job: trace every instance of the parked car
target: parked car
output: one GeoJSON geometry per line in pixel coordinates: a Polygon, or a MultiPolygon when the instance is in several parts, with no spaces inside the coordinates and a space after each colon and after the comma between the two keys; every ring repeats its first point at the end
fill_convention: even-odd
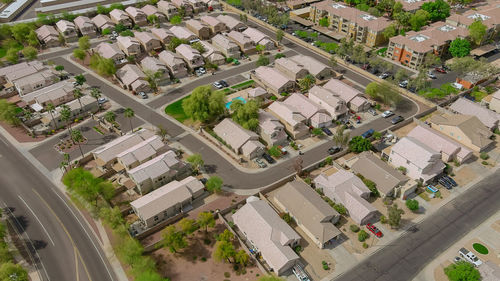
{"type": "Polygon", "coordinates": [[[437,67],[436,66],[435,71],[442,73],[444,73],[444,74],[448,72],[443,68],[441,67],[437,67]]]}
{"type": "Polygon", "coordinates": [[[224,87],[229,87],[229,85],[225,80],[221,80],[217,83],[219,83],[224,87]]]}
{"type": "Polygon", "coordinates": [[[255,161],[257,165],[261,168],[265,168],[267,167],[267,163],[266,165],[262,160],[263,159],[257,158],[256,157],[255,161]]]}
{"type": "Polygon", "coordinates": [[[371,223],[367,223],[366,225],[367,229],[371,232],[377,237],[379,238],[382,237],[382,232],[376,227],[372,224],[371,223]]]}
{"type": "Polygon", "coordinates": [[[439,190],[436,188],[432,185],[428,185],[426,188],[433,193],[435,193],[439,190]]]}
{"type": "Polygon", "coordinates": [[[206,184],[208,180],[205,178],[201,178],[200,181],[204,186],[206,184]]]}
{"type": "Polygon", "coordinates": [[[387,79],[390,75],[390,73],[386,72],[382,73],[381,75],[377,76],[382,79],[387,79]]]}
{"type": "Polygon", "coordinates": [[[385,111],[380,115],[384,118],[387,118],[395,114],[393,113],[395,112],[393,112],[389,110],[385,111]]]}
{"type": "Polygon", "coordinates": [[[374,116],[378,115],[377,114],[376,110],[372,108],[371,108],[367,110],[369,111],[368,112],[374,116]]]}
{"type": "Polygon", "coordinates": [[[396,124],[404,120],[405,119],[401,116],[397,116],[393,118],[392,118],[391,122],[392,124],[396,124]]]}
{"type": "Polygon", "coordinates": [[[101,105],[108,101],[107,98],[103,97],[99,97],[101,98],[98,98],[98,104],[101,105]]]}
{"type": "Polygon", "coordinates": [[[445,187],[446,189],[450,190],[452,189],[452,185],[443,178],[439,178],[438,181],[438,183],[445,187]]]}
{"type": "Polygon", "coordinates": [[[428,73],[427,71],[427,76],[432,79],[436,79],[438,78],[434,75],[436,74],[433,74],[430,70],[428,73]]]}
{"type": "Polygon", "coordinates": [[[147,99],[148,97],[146,93],[144,92],[139,92],[138,95],[139,96],[143,99],[147,99]]]}
{"type": "Polygon", "coordinates": [[[275,161],[269,154],[265,153],[261,156],[270,164],[276,163],[275,162],[275,161]]]}
{"type": "Polygon", "coordinates": [[[458,186],[458,185],[454,179],[447,175],[446,175],[442,177],[446,179],[444,180],[448,180],[452,185],[453,186],[455,187],[458,186]]]}
{"type": "Polygon", "coordinates": [[[342,148],[338,146],[335,146],[328,149],[328,154],[332,155],[341,151],[342,149],[342,148]]]}
{"type": "Polygon", "coordinates": [[[326,135],[330,136],[334,135],[333,134],[328,128],[324,127],[323,126],[322,130],[326,135]]]}
{"type": "Polygon", "coordinates": [[[203,67],[199,67],[198,70],[201,74],[205,74],[206,72],[205,68],[203,67]]]}
{"type": "Polygon", "coordinates": [[[309,277],[305,271],[302,268],[299,264],[295,264],[297,265],[293,266],[292,271],[293,273],[299,281],[311,281],[309,277]]]}
{"type": "Polygon", "coordinates": [[[371,137],[375,131],[373,130],[375,129],[370,129],[366,131],[361,135],[361,136],[366,139],[371,137]]]}
{"type": "Polygon", "coordinates": [[[403,80],[405,81],[401,81],[399,84],[399,87],[404,88],[406,88],[408,85],[408,80],[403,80]]]}
{"type": "Polygon", "coordinates": [[[456,263],[461,262],[459,261],[463,261],[463,259],[461,257],[457,256],[456,256],[453,261],[456,263]]]}
{"type": "Polygon", "coordinates": [[[213,86],[218,89],[222,89],[223,88],[223,84],[222,86],[219,82],[215,82],[214,81],[213,86]]]}
{"type": "Polygon", "coordinates": [[[482,263],[482,261],[470,251],[464,248],[461,248],[459,251],[459,255],[467,261],[474,265],[476,267],[480,266],[482,263]]]}

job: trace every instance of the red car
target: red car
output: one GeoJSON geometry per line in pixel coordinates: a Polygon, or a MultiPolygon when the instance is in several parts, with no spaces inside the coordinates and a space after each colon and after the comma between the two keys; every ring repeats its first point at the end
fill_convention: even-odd
{"type": "Polygon", "coordinates": [[[435,70],[436,71],[442,73],[447,73],[445,69],[440,67],[436,67],[435,70]]]}
{"type": "Polygon", "coordinates": [[[382,237],[382,232],[376,227],[370,223],[366,224],[367,229],[371,232],[376,236],[379,238],[382,237]]]}

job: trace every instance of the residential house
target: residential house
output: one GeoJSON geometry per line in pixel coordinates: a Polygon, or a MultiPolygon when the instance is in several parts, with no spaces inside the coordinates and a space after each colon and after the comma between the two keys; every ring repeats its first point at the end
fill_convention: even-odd
{"type": "Polygon", "coordinates": [[[229,15],[220,15],[216,18],[226,26],[228,30],[233,31],[238,31],[240,32],[246,29],[248,27],[240,21],[229,15]]]}
{"type": "Polygon", "coordinates": [[[176,5],[178,12],[180,9],[184,9],[184,15],[186,16],[190,16],[194,14],[194,8],[191,3],[187,0],[172,0],[171,2],[175,7],[176,5]]]}
{"type": "Polygon", "coordinates": [[[165,28],[152,28],[151,31],[154,36],[161,41],[164,45],[168,45],[173,37],[175,37],[173,33],[169,30],[165,28]]]}
{"type": "Polygon", "coordinates": [[[123,88],[134,92],[135,93],[143,92],[147,92],[151,91],[151,89],[148,82],[146,81],[147,77],[140,69],[137,65],[133,64],[127,64],[117,71],[115,75],[123,88]]]}
{"type": "Polygon", "coordinates": [[[141,9],[131,6],[130,6],[126,8],[125,11],[133,21],[135,25],[141,26],[145,26],[148,24],[146,15],[141,9]]]}
{"type": "Polygon", "coordinates": [[[295,82],[284,75],[279,71],[273,68],[265,66],[261,66],[255,69],[254,79],[256,79],[256,82],[269,92],[270,92],[279,97],[281,93],[293,91],[295,87],[295,82]]]}
{"type": "Polygon", "coordinates": [[[240,58],[240,49],[238,45],[231,40],[226,36],[220,34],[216,34],[212,39],[212,43],[214,47],[215,47],[224,54],[227,58],[231,58],[238,59],[240,58]]]}
{"type": "Polygon", "coordinates": [[[73,42],[77,40],[78,39],[78,35],[77,30],[75,24],[69,21],[65,20],[59,20],[56,24],[56,28],[63,36],[66,42],[73,42]]]}
{"type": "Polygon", "coordinates": [[[113,30],[115,26],[115,24],[107,15],[99,14],[98,15],[92,18],[92,21],[98,29],[102,32],[104,29],[113,30]]]}
{"type": "Polygon", "coordinates": [[[141,8],[141,11],[147,16],[145,17],[156,16],[157,20],[156,24],[157,23],[165,22],[166,21],[166,17],[164,13],[160,12],[155,6],[148,4],[141,8]]]}
{"type": "Polygon", "coordinates": [[[278,118],[285,126],[285,130],[295,139],[299,139],[304,137],[309,134],[309,129],[307,125],[306,126],[307,119],[300,113],[298,109],[293,106],[283,103],[284,102],[274,101],[268,108],[269,112],[278,118]]]}
{"type": "Polygon", "coordinates": [[[247,91],[248,97],[250,99],[258,99],[256,98],[266,99],[270,97],[271,95],[266,90],[261,87],[257,87],[253,88],[249,88],[247,91]]]}
{"type": "Polygon", "coordinates": [[[46,107],[49,103],[57,107],[58,106],[69,102],[75,99],[74,94],[74,88],[73,83],[67,80],[63,80],[54,84],[48,85],[44,87],[34,91],[24,94],[20,94],[20,99],[26,103],[26,104],[31,105],[37,104],[38,106],[42,108],[46,107]]]}
{"type": "Polygon", "coordinates": [[[209,26],[205,24],[198,20],[192,19],[185,21],[186,27],[202,40],[206,40],[210,38],[211,32],[211,30],[209,26]]]}
{"type": "Polygon", "coordinates": [[[486,73],[473,71],[475,72],[470,72],[456,78],[456,82],[460,84],[466,89],[471,89],[484,82],[489,78],[486,73]]]}
{"type": "Polygon", "coordinates": [[[186,44],[181,44],[175,49],[176,53],[182,57],[186,62],[189,68],[191,69],[195,69],[204,65],[204,61],[199,51],[186,44]]]}
{"type": "Polygon", "coordinates": [[[189,208],[194,199],[200,197],[203,193],[203,184],[195,178],[191,176],[181,181],[173,181],[131,202],[130,204],[133,210],[140,220],[145,228],[149,228],[169,218],[184,212],[184,210],[189,208]]]}
{"type": "Polygon", "coordinates": [[[388,196],[395,197],[396,195],[396,190],[410,180],[398,171],[376,156],[370,151],[365,151],[358,155],[356,161],[352,164],[351,169],[353,173],[362,175],[365,178],[374,182],[379,193],[384,197],[388,196]]]}
{"type": "Polygon", "coordinates": [[[177,55],[177,54],[167,50],[163,50],[158,56],[159,60],[163,62],[166,65],[170,72],[172,76],[179,79],[187,76],[188,74],[187,70],[187,66],[181,56],[177,55]]]}
{"type": "Polygon", "coordinates": [[[284,125],[280,123],[279,119],[272,114],[263,110],[259,110],[259,122],[258,131],[261,137],[266,143],[269,148],[275,145],[284,145],[287,139],[287,134],[286,134],[284,125]]]}
{"type": "Polygon", "coordinates": [[[116,24],[121,24],[128,28],[132,27],[133,23],[131,19],[125,11],[118,9],[113,9],[109,14],[111,20],[116,24]]]}
{"type": "Polygon", "coordinates": [[[261,156],[264,152],[264,145],[259,142],[259,136],[254,132],[245,129],[238,124],[233,121],[229,118],[226,118],[216,126],[215,126],[213,130],[223,141],[227,143],[230,148],[237,154],[241,154],[248,159],[252,159],[261,156]]]}
{"type": "Polygon", "coordinates": [[[492,131],[499,128],[500,113],[495,112],[484,107],[479,104],[462,97],[451,104],[449,108],[453,112],[465,115],[474,115],[482,122],[484,126],[488,127],[492,131]]]}
{"type": "Polygon", "coordinates": [[[446,20],[448,24],[465,28],[469,28],[470,25],[476,21],[481,21],[485,25],[487,29],[482,42],[487,42],[495,36],[500,28],[500,7],[497,1],[488,5],[480,6],[476,9],[472,9],[468,10],[461,14],[455,13],[449,16],[446,20]]]}
{"type": "Polygon", "coordinates": [[[120,49],[128,56],[136,56],[141,54],[141,46],[140,42],[136,38],[127,36],[118,36],[117,39],[117,44],[120,49]]]}
{"type": "Polygon", "coordinates": [[[310,75],[314,76],[318,80],[326,80],[331,78],[334,76],[334,72],[332,68],[321,62],[309,56],[300,55],[296,55],[291,57],[290,56],[290,60],[294,61],[299,64],[308,71],[310,75]]]}
{"type": "Polygon", "coordinates": [[[240,48],[242,52],[248,55],[250,55],[256,53],[256,46],[254,42],[248,36],[243,34],[243,33],[236,31],[232,30],[227,36],[237,44],[240,48]]]}
{"type": "MultiPolygon", "coordinates": [[[[80,100],[75,99],[64,104],[69,108],[71,113],[70,120],[73,120],[84,117],[92,113],[97,112],[98,108],[97,100],[89,95],[85,95],[79,99],[80,100]]],[[[61,127],[67,124],[67,121],[61,118],[61,111],[62,109],[59,105],[52,113],[46,112],[42,113],[40,122],[44,125],[43,131],[48,131],[56,129],[61,127]]]]}
{"type": "Polygon", "coordinates": [[[170,79],[169,71],[166,65],[161,61],[158,58],[149,56],[143,59],[140,63],[142,68],[144,72],[150,71],[155,74],[157,73],[161,73],[161,77],[158,78],[158,84],[161,85],[165,85],[170,79]]]}
{"type": "Polygon", "coordinates": [[[370,196],[370,191],[368,188],[359,177],[352,173],[344,170],[339,170],[339,171],[330,175],[322,173],[314,179],[315,187],[322,189],[323,193],[334,202],[342,204],[347,210],[349,215],[354,222],[360,225],[364,225],[374,220],[378,213],[377,209],[372,206],[367,200],[370,196]]]}
{"type": "Polygon", "coordinates": [[[332,92],[320,86],[315,86],[309,90],[308,97],[311,101],[319,105],[327,111],[335,121],[345,116],[349,109],[348,108],[346,102],[332,92]]]}
{"type": "Polygon", "coordinates": [[[332,208],[329,204],[325,202],[317,192],[301,180],[296,180],[287,183],[277,191],[273,197],[274,201],[279,208],[290,215],[299,228],[321,249],[329,244],[341,234],[340,230],[333,225],[339,221],[340,214],[332,208]]]}
{"type": "Polygon", "coordinates": [[[441,114],[439,115],[433,115],[430,120],[431,126],[434,129],[477,152],[483,151],[491,146],[494,142],[491,140],[492,134],[491,130],[482,124],[478,117],[471,115],[466,115],[454,114],[450,115],[446,114],[441,114]]]}
{"type": "Polygon", "coordinates": [[[141,45],[146,52],[149,52],[161,49],[162,48],[162,44],[160,40],[155,36],[152,33],[143,31],[144,32],[135,32],[134,35],[141,45]]]}
{"type": "Polygon", "coordinates": [[[432,180],[443,172],[445,165],[442,161],[440,153],[422,142],[412,137],[404,137],[398,141],[395,145],[392,146],[388,161],[391,165],[399,169],[402,168],[407,176],[415,180],[421,180],[424,184],[432,180]]]}
{"type": "Polygon", "coordinates": [[[322,87],[332,92],[336,95],[341,99],[345,101],[348,107],[352,110],[356,112],[360,112],[368,110],[371,106],[370,102],[365,98],[363,93],[351,86],[337,79],[331,79],[322,87]]]}
{"type": "Polygon", "coordinates": [[[16,91],[21,97],[26,94],[55,83],[59,80],[54,71],[46,66],[41,62],[36,60],[29,62],[24,62],[0,68],[0,80],[6,91],[16,91]]]}
{"type": "Polygon", "coordinates": [[[248,36],[253,41],[255,45],[261,45],[265,47],[265,50],[270,51],[276,49],[276,44],[271,38],[255,28],[249,27],[242,32],[243,34],[248,36]]]}
{"type": "Polygon", "coordinates": [[[308,76],[308,71],[300,64],[288,58],[284,57],[275,60],[275,68],[278,70],[290,79],[294,81],[297,81],[304,78],[307,74],[308,76]]]}
{"type": "Polygon", "coordinates": [[[75,18],[74,23],[80,32],[81,36],[87,36],[91,38],[93,38],[97,36],[97,29],[91,19],[85,16],[79,16],[75,18]]]}
{"type": "Polygon", "coordinates": [[[37,36],[38,40],[42,43],[42,45],[48,48],[56,47],[61,45],[61,43],[59,39],[59,34],[53,26],[48,25],[44,25],[39,28],[36,31],[37,36]]]}
{"type": "Polygon", "coordinates": [[[472,156],[472,151],[455,141],[436,130],[432,129],[425,125],[419,125],[416,127],[407,134],[407,136],[412,137],[416,139],[425,144],[431,148],[441,153],[441,159],[445,162],[456,161],[461,164],[472,156]]]}
{"type": "Polygon", "coordinates": [[[386,42],[386,39],[382,32],[391,24],[391,21],[386,18],[373,16],[368,13],[352,7],[350,7],[332,0],[326,0],[322,2],[311,4],[310,17],[315,24],[319,25],[319,20],[326,17],[329,21],[329,25],[328,28],[336,32],[344,35],[348,37],[353,38],[356,43],[363,43],[369,47],[374,47],[386,42]]]}
{"type": "Polygon", "coordinates": [[[167,151],[171,149],[162,141],[161,137],[154,135],[137,144],[132,146],[116,155],[118,163],[122,166],[123,170],[124,169],[128,171],[146,162],[167,151]]]}
{"type": "Polygon", "coordinates": [[[98,168],[103,169],[110,169],[117,164],[117,155],[126,150],[130,147],[140,143],[145,140],[155,135],[153,131],[148,130],[144,129],[139,130],[134,132],[130,132],[111,141],[99,147],[92,152],[93,156],[98,168]]]}
{"type": "Polygon", "coordinates": [[[440,57],[447,54],[451,42],[457,38],[468,38],[469,32],[467,28],[453,26],[442,22],[437,22],[426,27],[419,31],[409,31],[404,36],[400,35],[390,38],[387,53],[387,57],[399,62],[412,68],[416,69],[422,65],[427,54],[433,54],[440,57]]]}
{"type": "Polygon", "coordinates": [[[200,0],[186,0],[192,5],[194,12],[194,13],[198,13],[206,11],[208,7],[206,3],[204,1],[200,0]]]}
{"type": "Polygon", "coordinates": [[[217,34],[226,31],[227,28],[224,23],[217,19],[216,17],[205,15],[200,18],[201,22],[208,26],[211,30],[212,34],[217,34]]]}
{"type": "Polygon", "coordinates": [[[157,3],[157,8],[158,6],[159,11],[166,15],[168,19],[170,19],[178,13],[177,7],[171,3],[163,0],[157,3]]]}
{"type": "Polygon", "coordinates": [[[211,11],[217,9],[222,10],[222,6],[218,0],[200,0],[204,2],[207,7],[208,10],[211,11]]]}
{"type": "Polygon", "coordinates": [[[185,27],[181,26],[172,26],[170,29],[170,30],[174,35],[176,37],[183,40],[187,40],[190,44],[199,40],[197,36],[195,34],[185,27]]]}
{"type": "Polygon", "coordinates": [[[150,191],[166,184],[173,180],[178,180],[188,176],[191,172],[190,164],[189,166],[184,162],[178,159],[177,156],[173,150],[170,150],[132,169],[127,172],[130,178],[135,184],[138,191],[141,195],[148,193],[150,191]]]}
{"type": "Polygon", "coordinates": [[[247,203],[233,214],[232,218],[235,224],[245,237],[247,241],[251,244],[251,248],[261,255],[263,259],[277,275],[281,275],[295,265],[299,260],[299,256],[294,252],[293,248],[300,243],[301,237],[283,220],[278,215],[266,202],[257,198],[252,196],[247,199],[247,203]]]}
{"type": "Polygon", "coordinates": [[[489,103],[489,108],[494,111],[498,113],[500,113],[500,90],[497,90],[496,92],[492,94],[491,99],[489,103]]]}
{"type": "Polygon", "coordinates": [[[221,51],[217,49],[211,44],[206,41],[200,41],[201,44],[204,48],[204,52],[201,54],[204,59],[214,64],[219,65],[223,65],[225,62],[225,58],[221,51]]]}
{"type": "Polygon", "coordinates": [[[308,98],[304,95],[299,93],[294,93],[286,99],[283,103],[284,103],[297,109],[306,119],[306,123],[310,126],[317,128],[326,127],[330,126],[332,123],[332,118],[328,112],[323,108],[308,98]]]}
{"type": "Polygon", "coordinates": [[[96,46],[96,47],[93,52],[96,52],[104,58],[108,59],[112,59],[115,64],[118,65],[123,63],[126,62],[126,58],[125,54],[121,51],[120,47],[115,43],[114,43],[103,42],[96,46]]]}

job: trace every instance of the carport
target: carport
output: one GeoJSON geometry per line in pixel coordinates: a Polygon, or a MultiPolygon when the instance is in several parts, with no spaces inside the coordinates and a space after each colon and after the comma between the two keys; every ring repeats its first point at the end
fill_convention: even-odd
{"type": "Polygon", "coordinates": [[[487,44],[479,47],[471,51],[470,54],[476,57],[480,57],[485,55],[497,49],[496,46],[495,46],[491,44],[487,44]]]}

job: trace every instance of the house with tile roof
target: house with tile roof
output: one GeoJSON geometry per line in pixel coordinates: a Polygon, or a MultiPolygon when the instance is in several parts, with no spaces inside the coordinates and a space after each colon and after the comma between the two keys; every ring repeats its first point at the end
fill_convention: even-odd
{"type": "Polygon", "coordinates": [[[253,77],[260,86],[270,92],[279,97],[281,93],[285,92],[290,93],[296,86],[295,82],[287,77],[279,71],[277,69],[265,66],[259,66],[255,71],[253,77]]]}
{"type": "Polygon", "coordinates": [[[235,224],[245,237],[247,241],[251,244],[251,248],[261,255],[263,259],[277,275],[281,275],[295,265],[300,259],[293,249],[300,242],[301,238],[285,221],[281,219],[278,215],[268,203],[255,197],[249,197],[246,204],[234,213],[232,217],[235,224]]]}
{"type": "Polygon", "coordinates": [[[182,57],[177,54],[167,50],[163,50],[158,56],[159,60],[165,64],[169,70],[172,76],[179,79],[188,76],[187,65],[182,58],[182,57]]]}
{"type": "Polygon", "coordinates": [[[220,15],[216,17],[220,22],[224,23],[225,26],[231,31],[238,31],[240,32],[246,29],[248,27],[240,21],[236,19],[231,16],[227,15],[220,15]]]}
{"type": "Polygon", "coordinates": [[[191,176],[179,181],[175,180],[131,202],[130,204],[134,212],[139,218],[145,229],[146,228],[150,228],[167,219],[181,213],[186,209],[190,208],[192,202],[203,194],[203,183],[191,176]]]}
{"type": "Polygon", "coordinates": [[[19,95],[22,101],[29,105],[37,104],[43,107],[50,103],[57,107],[58,106],[69,102],[75,99],[74,94],[74,87],[71,81],[66,80],[62,80],[62,81],[49,85],[28,93],[24,93],[19,95]]]}
{"type": "Polygon", "coordinates": [[[228,39],[229,38],[239,46],[241,51],[245,54],[249,55],[257,53],[256,52],[256,45],[250,38],[250,37],[238,31],[233,30],[227,34],[228,39]]]}
{"type": "Polygon", "coordinates": [[[461,27],[468,29],[469,26],[476,21],[481,21],[485,25],[487,29],[482,42],[486,42],[494,37],[500,27],[500,6],[497,0],[496,2],[488,3],[488,5],[479,6],[477,9],[472,9],[468,10],[461,14],[455,13],[451,14],[446,20],[446,23],[454,26],[461,27]]]}
{"type": "Polygon", "coordinates": [[[187,28],[192,32],[199,38],[202,40],[206,40],[210,38],[211,36],[211,30],[209,26],[198,20],[192,19],[185,21],[186,27],[187,28]]]}
{"type": "Polygon", "coordinates": [[[11,89],[17,91],[21,98],[25,95],[32,92],[56,83],[59,79],[53,69],[49,68],[40,61],[35,60],[33,61],[20,63],[0,68],[0,80],[6,89],[11,89]]]}
{"type": "MultiPolygon", "coordinates": [[[[98,111],[98,105],[96,99],[88,95],[84,95],[78,100],[74,99],[70,99],[65,96],[66,100],[71,100],[65,103],[70,113],[70,119],[72,120],[85,117],[98,111]]],[[[47,132],[51,130],[54,130],[63,126],[67,123],[61,119],[61,115],[62,107],[58,105],[52,113],[46,111],[42,113],[40,121],[43,126],[41,130],[35,129],[40,132],[47,132]]],[[[53,91],[43,96],[39,96],[39,98],[44,98],[51,99],[50,94],[58,94],[62,93],[57,91],[53,91]]],[[[42,102],[41,105],[49,102],[42,102]]]]}
{"type": "Polygon", "coordinates": [[[261,45],[265,47],[265,50],[270,51],[276,49],[276,43],[271,38],[255,28],[249,27],[242,32],[243,34],[248,36],[253,41],[255,45],[261,45]]]}
{"type": "Polygon", "coordinates": [[[320,86],[316,85],[310,89],[308,94],[308,98],[313,102],[317,104],[326,110],[331,116],[335,121],[345,116],[349,109],[348,108],[346,102],[332,92],[320,86]]]}
{"type": "Polygon", "coordinates": [[[370,102],[365,98],[362,92],[347,84],[343,82],[338,79],[330,79],[327,83],[323,85],[323,88],[328,90],[332,92],[341,99],[345,101],[348,107],[352,110],[356,112],[362,112],[368,110],[371,106],[370,102]]]}
{"type": "Polygon", "coordinates": [[[325,202],[317,192],[301,180],[296,180],[287,183],[282,187],[277,190],[272,199],[278,207],[293,218],[298,227],[321,249],[329,244],[339,236],[342,232],[333,225],[339,221],[340,214],[332,208],[329,204],[325,202]]]}
{"type": "Polygon", "coordinates": [[[124,151],[120,152],[117,156],[117,160],[120,165],[127,171],[132,169],[171,149],[163,142],[159,136],[155,135],[137,144],[130,147],[124,151]]]}
{"type": "Polygon", "coordinates": [[[239,59],[240,57],[240,49],[238,45],[226,36],[220,34],[216,34],[212,39],[212,42],[213,46],[223,53],[226,57],[231,58],[239,59]]]}
{"type": "Polygon", "coordinates": [[[176,37],[180,39],[189,41],[190,43],[193,42],[195,42],[200,39],[195,34],[185,27],[181,26],[173,26],[170,28],[170,32],[176,37]]]}
{"type": "Polygon", "coordinates": [[[161,73],[161,75],[158,79],[158,83],[159,85],[163,85],[170,80],[170,76],[169,71],[166,65],[156,57],[155,57],[148,56],[143,59],[142,59],[140,63],[142,70],[146,73],[147,71],[151,71],[153,73],[161,73]]]}
{"type": "Polygon", "coordinates": [[[497,90],[496,92],[491,95],[491,99],[489,103],[489,108],[494,111],[498,113],[500,113],[500,90],[497,90]]]}
{"type": "Polygon", "coordinates": [[[443,172],[445,165],[442,161],[440,153],[418,140],[411,137],[404,137],[398,141],[395,145],[393,145],[389,155],[388,163],[397,168],[402,167],[406,169],[406,175],[412,179],[417,180],[421,180],[424,184],[432,180],[443,172]]]}
{"type": "Polygon", "coordinates": [[[107,15],[99,14],[92,18],[92,21],[98,29],[100,31],[105,30],[103,29],[113,30],[115,26],[115,24],[107,15]]]}
{"type": "Polygon", "coordinates": [[[326,80],[334,77],[334,72],[331,67],[309,56],[299,55],[291,56],[289,59],[299,64],[308,71],[310,75],[314,76],[318,80],[326,80]]]}
{"type": "Polygon", "coordinates": [[[262,139],[267,143],[268,147],[271,147],[275,145],[282,145],[286,142],[287,138],[287,134],[286,134],[284,125],[280,123],[279,119],[272,114],[263,110],[259,110],[259,122],[258,131],[262,139]]]}
{"type": "Polygon", "coordinates": [[[97,29],[91,19],[85,16],[79,16],[74,19],[74,23],[80,32],[81,36],[87,36],[91,38],[93,38],[97,36],[97,29]]]}
{"type": "Polygon", "coordinates": [[[133,23],[132,20],[126,12],[122,10],[118,9],[113,9],[109,14],[111,20],[116,24],[121,24],[128,28],[132,27],[133,23]]]}
{"type": "Polygon", "coordinates": [[[200,0],[187,0],[193,7],[194,13],[200,13],[206,11],[208,7],[206,3],[204,1],[200,0]]]}
{"type": "Polygon", "coordinates": [[[133,64],[127,64],[117,71],[115,75],[123,88],[135,92],[133,93],[146,92],[150,92],[151,90],[148,82],[146,81],[147,77],[137,65],[133,64]]]}
{"type": "Polygon", "coordinates": [[[265,152],[265,148],[263,144],[259,141],[259,137],[256,133],[249,130],[245,129],[231,119],[230,118],[226,118],[216,125],[213,130],[237,155],[241,155],[245,157],[250,160],[260,156],[265,152]]]}
{"type": "Polygon", "coordinates": [[[197,50],[186,44],[180,44],[175,50],[178,55],[182,57],[187,64],[190,69],[195,69],[204,65],[205,64],[203,58],[198,50],[197,50]]]}
{"type": "Polygon", "coordinates": [[[146,19],[150,16],[156,16],[157,20],[157,23],[165,22],[167,20],[165,14],[159,11],[155,6],[148,4],[141,8],[141,11],[146,15],[146,19]]]}
{"type": "Polygon", "coordinates": [[[275,101],[268,107],[268,111],[276,117],[285,127],[286,132],[291,135],[293,139],[300,139],[305,137],[309,135],[309,128],[306,124],[307,118],[301,114],[297,108],[279,101],[275,101]]]}
{"type": "Polygon", "coordinates": [[[317,128],[327,127],[332,124],[332,116],[323,108],[308,98],[304,95],[299,93],[294,93],[286,99],[283,103],[289,106],[296,108],[300,114],[306,118],[306,123],[310,126],[317,128]]]}
{"type": "Polygon", "coordinates": [[[402,4],[402,10],[404,11],[411,12],[415,12],[420,9],[423,4],[431,1],[429,0],[399,0],[395,1],[398,2],[402,4]]]}
{"type": "Polygon", "coordinates": [[[59,39],[59,34],[57,30],[52,26],[48,25],[43,25],[35,31],[37,35],[38,40],[42,43],[42,45],[48,48],[56,47],[61,45],[61,43],[59,39]]]}
{"type": "Polygon", "coordinates": [[[78,33],[76,27],[74,23],[66,20],[59,20],[56,24],[56,29],[62,34],[66,41],[67,42],[74,42],[78,40],[78,33]]]}
{"type": "Polygon", "coordinates": [[[304,78],[305,76],[309,74],[309,72],[303,66],[303,65],[297,62],[285,57],[281,57],[283,58],[276,59],[274,63],[275,63],[275,68],[281,72],[290,79],[296,81],[297,81],[304,78]]]}
{"type": "Polygon", "coordinates": [[[123,36],[118,36],[116,41],[119,48],[128,56],[136,56],[142,53],[141,49],[141,45],[139,41],[135,37],[123,36]]]}
{"type": "Polygon", "coordinates": [[[227,30],[227,29],[226,25],[215,17],[206,15],[200,18],[201,22],[205,24],[210,27],[212,34],[217,34],[227,30]]]}
{"type": "Polygon", "coordinates": [[[480,105],[480,104],[467,99],[462,97],[458,99],[450,105],[449,109],[454,112],[459,114],[466,115],[473,115],[477,117],[484,125],[492,131],[499,128],[500,120],[500,114],[480,105]]]}
{"type": "Polygon", "coordinates": [[[173,33],[168,29],[164,28],[151,28],[151,33],[159,40],[165,45],[168,45],[173,37],[175,37],[173,33]]]}
{"type": "Polygon", "coordinates": [[[144,32],[136,32],[135,31],[134,36],[139,42],[142,46],[145,51],[149,52],[162,49],[162,44],[160,40],[150,32],[142,31],[144,32]]]}
{"type": "Polygon", "coordinates": [[[472,115],[448,114],[436,114],[431,117],[429,121],[432,128],[451,138],[456,141],[477,152],[483,151],[491,146],[494,142],[491,138],[493,134],[490,129],[485,126],[479,119],[478,117],[472,115]]]}
{"type": "Polygon", "coordinates": [[[367,200],[369,197],[371,192],[359,177],[352,173],[344,170],[340,170],[334,174],[328,175],[322,173],[315,178],[314,181],[316,187],[322,189],[323,193],[334,202],[342,204],[347,210],[349,215],[354,222],[361,225],[371,222],[375,219],[378,213],[377,209],[370,204],[367,200]]]}
{"type": "Polygon", "coordinates": [[[102,57],[108,59],[112,59],[115,64],[118,65],[122,63],[126,62],[126,56],[121,50],[117,44],[115,43],[102,42],[93,49],[93,51],[97,53],[102,57]]]}
{"type": "Polygon", "coordinates": [[[190,16],[194,14],[194,8],[192,4],[187,0],[172,0],[171,3],[178,8],[177,9],[177,10],[184,9],[185,13],[185,16],[190,16]]]}
{"type": "Polygon", "coordinates": [[[168,18],[170,20],[173,16],[177,15],[178,11],[177,7],[170,2],[162,0],[157,3],[158,10],[167,16],[167,20],[168,18]]]}
{"type": "Polygon", "coordinates": [[[202,53],[201,54],[204,59],[212,63],[217,65],[221,65],[225,64],[225,57],[221,51],[220,51],[207,41],[200,41],[200,43],[204,48],[204,52],[202,53]]]}
{"type": "Polygon", "coordinates": [[[125,11],[133,21],[134,25],[142,26],[146,26],[148,24],[146,15],[141,9],[131,6],[130,6],[126,8],[125,11]]]}

